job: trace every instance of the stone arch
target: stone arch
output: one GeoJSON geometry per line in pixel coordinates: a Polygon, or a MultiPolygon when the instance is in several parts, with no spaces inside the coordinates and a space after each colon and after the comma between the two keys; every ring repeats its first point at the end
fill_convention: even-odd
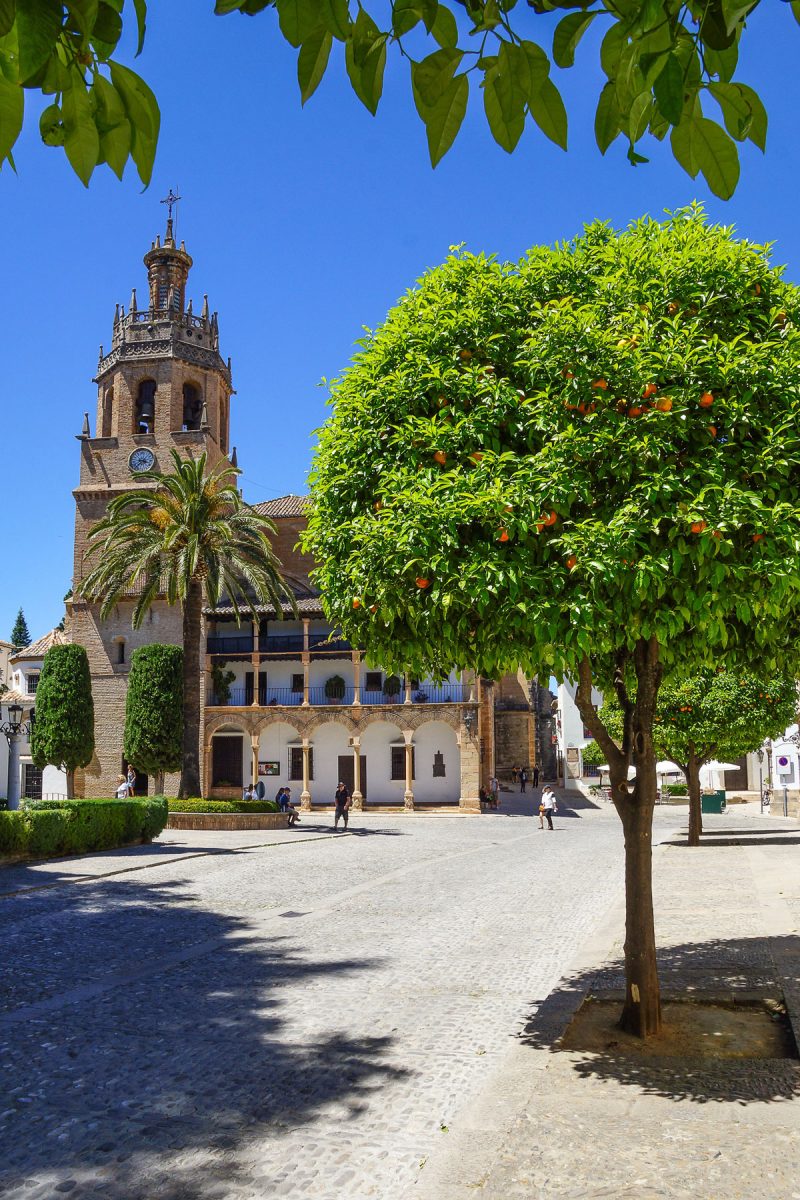
{"type": "Polygon", "coordinates": [[[335,710],[335,716],[329,711],[315,712],[308,720],[305,725],[305,735],[310,737],[321,726],[332,723],[343,725],[351,736],[357,734],[361,725],[360,721],[353,718],[346,710],[335,710]]]}
{"type": "Polygon", "coordinates": [[[404,802],[405,780],[405,743],[404,730],[411,727],[405,720],[402,706],[396,706],[390,718],[388,714],[374,715],[363,723],[359,730],[360,752],[365,761],[368,781],[367,798],[370,806],[383,804],[402,807],[404,802]]]}
{"type": "Polygon", "coordinates": [[[138,382],[134,415],[133,433],[155,433],[155,414],[157,381],[152,378],[144,378],[138,382]]]}
{"type": "Polygon", "coordinates": [[[201,385],[194,380],[187,380],[182,387],[182,430],[196,431],[200,429],[203,401],[203,393],[201,385]]]}

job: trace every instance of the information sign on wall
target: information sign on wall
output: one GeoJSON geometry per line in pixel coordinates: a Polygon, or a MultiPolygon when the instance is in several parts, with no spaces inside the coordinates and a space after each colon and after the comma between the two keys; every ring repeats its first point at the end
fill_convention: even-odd
{"type": "Polygon", "coordinates": [[[259,761],[258,768],[258,772],[259,776],[280,776],[280,763],[277,761],[259,761]]]}

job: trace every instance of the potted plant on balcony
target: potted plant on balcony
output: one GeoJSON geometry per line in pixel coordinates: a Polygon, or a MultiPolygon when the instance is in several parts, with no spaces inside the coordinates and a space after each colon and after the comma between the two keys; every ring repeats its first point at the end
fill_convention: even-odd
{"type": "Polygon", "coordinates": [[[212,690],[216,704],[220,706],[227,706],[230,700],[230,686],[234,681],[236,677],[234,672],[230,670],[224,670],[227,661],[223,659],[212,664],[211,673],[212,690]]]}
{"type": "Polygon", "coordinates": [[[390,675],[385,678],[383,688],[384,697],[387,703],[397,703],[402,686],[400,678],[396,675],[390,675]]]}
{"type": "Polygon", "coordinates": [[[329,677],[324,686],[325,698],[332,703],[341,703],[344,698],[346,685],[343,677],[339,675],[334,675],[329,677]]]}

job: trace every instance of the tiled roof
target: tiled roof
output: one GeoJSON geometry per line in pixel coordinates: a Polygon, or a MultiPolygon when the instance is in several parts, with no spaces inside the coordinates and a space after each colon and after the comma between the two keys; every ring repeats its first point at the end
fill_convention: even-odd
{"type": "Polygon", "coordinates": [[[15,704],[19,704],[26,708],[32,708],[35,704],[35,695],[29,695],[21,693],[13,688],[0,694],[0,706],[15,704]]]}
{"type": "Polygon", "coordinates": [[[309,505],[309,497],[299,495],[289,494],[284,496],[258,503],[252,506],[261,514],[271,518],[292,517],[305,516],[309,505]]]}
{"type": "Polygon", "coordinates": [[[52,646],[69,644],[65,633],[57,629],[53,629],[33,643],[10,656],[10,661],[15,662],[27,659],[39,659],[44,657],[47,652],[52,646]]]}
{"type": "MultiPolygon", "coordinates": [[[[321,602],[318,597],[305,597],[297,600],[297,608],[300,613],[319,615],[323,613],[321,602]]],[[[213,614],[219,616],[235,615],[232,605],[221,605],[213,609],[209,608],[205,609],[206,614],[213,614]]],[[[259,614],[268,615],[276,613],[275,606],[271,604],[256,604],[255,609],[259,614]]],[[[284,614],[291,615],[291,607],[287,602],[281,606],[284,614]]],[[[247,609],[240,604],[240,610],[246,618],[247,609]]]]}

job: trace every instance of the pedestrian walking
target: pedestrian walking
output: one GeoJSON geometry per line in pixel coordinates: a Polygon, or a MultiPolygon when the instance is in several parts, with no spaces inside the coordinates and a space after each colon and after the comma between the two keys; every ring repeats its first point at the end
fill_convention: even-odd
{"type": "Polygon", "coordinates": [[[126,781],[128,790],[128,797],[135,797],[136,793],[136,780],[137,772],[135,767],[131,764],[128,765],[126,781]]]}
{"type": "Polygon", "coordinates": [[[527,769],[524,766],[520,771],[519,777],[520,779],[520,792],[525,794],[527,785],[528,775],[527,769]]]}
{"type": "Polygon", "coordinates": [[[511,773],[512,779],[512,783],[515,787],[518,781],[519,772],[519,768],[517,765],[513,765],[511,773]]]}
{"type": "Polygon", "coordinates": [[[340,781],[335,794],[335,816],[334,829],[337,829],[340,818],[343,819],[344,829],[346,831],[348,827],[348,816],[351,803],[350,795],[344,783],[340,781]]]}
{"type": "Polygon", "coordinates": [[[489,789],[492,802],[493,808],[497,809],[499,801],[499,781],[497,777],[493,775],[490,779],[489,784],[489,789]]]}
{"type": "Polygon", "coordinates": [[[557,811],[556,797],[551,788],[547,785],[543,790],[540,808],[540,827],[543,828],[542,819],[542,815],[547,821],[549,831],[554,829],[553,825],[552,818],[557,811]]]}
{"type": "Polygon", "coordinates": [[[538,787],[539,783],[539,769],[538,765],[534,765],[532,772],[532,780],[534,789],[538,787]]]}

